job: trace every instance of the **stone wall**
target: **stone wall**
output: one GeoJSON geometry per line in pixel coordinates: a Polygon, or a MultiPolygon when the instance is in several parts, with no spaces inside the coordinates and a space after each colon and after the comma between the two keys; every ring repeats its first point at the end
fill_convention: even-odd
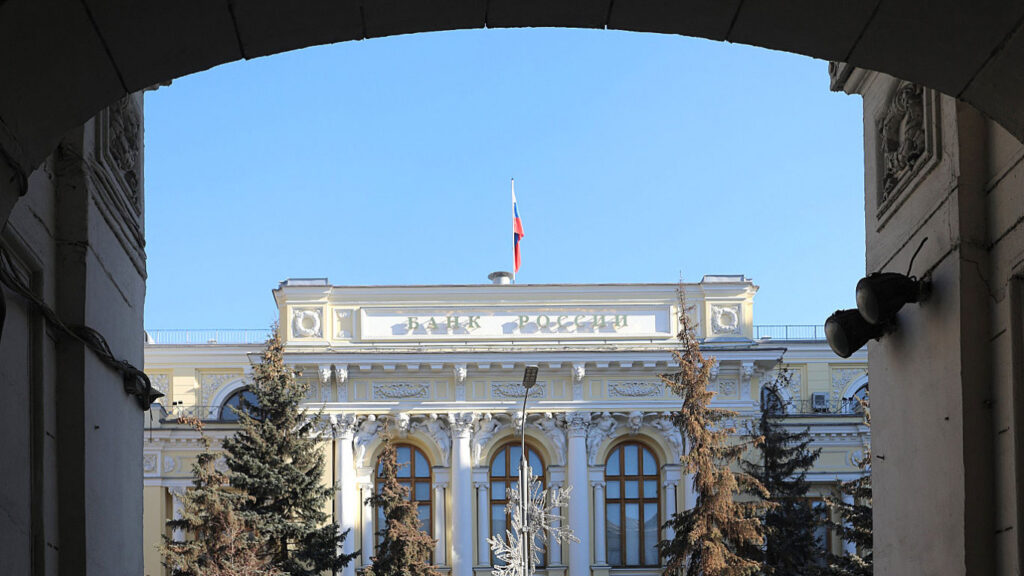
{"type": "MultiPolygon", "coordinates": [[[[142,499],[140,450],[142,412],[134,397],[126,395],[122,377],[87,347],[44,319],[37,306],[3,287],[8,314],[0,341],[0,387],[5,395],[0,407],[0,433],[4,438],[6,466],[0,486],[0,556],[5,574],[140,574],[142,569],[141,540],[142,499]]],[[[58,147],[28,179],[27,193],[14,205],[0,239],[23,283],[67,326],[88,326],[103,335],[114,357],[142,367],[142,322],[146,275],[143,229],[142,95],[138,94],[120,101],[65,136],[58,147]]],[[[20,188],[15,180],[0,180],[0,218],[20,188]]]]}
{"type": "Polygon", "coordinates": [[[1020,487],[1021,408],[1019,396],[1022,331],[1018,276],[1024,268],[1024,204],[1021,161],[1024,149],[1016,139],[965,103],[881,74],[850,70],[840,88],[864,96],[866,272],[887,271],[930,277],[933,282],[932,298],[920,305],[908,305],[899,315],[898,331],[869,346],[869,369],[872,383],[876,566],[877,574],[1019,574],[1021,524],[1017,502],[1020,487]]]}

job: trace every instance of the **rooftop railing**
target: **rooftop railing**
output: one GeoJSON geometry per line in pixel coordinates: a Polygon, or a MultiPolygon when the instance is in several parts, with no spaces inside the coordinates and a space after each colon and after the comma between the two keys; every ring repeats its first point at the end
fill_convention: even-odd
{"type": "Polygon", "coordinates": [[[270,333],[268,328],[262,329],[159,329],[146,331],[146,344],[171,345],[220,344],[261,344],[266,341],[270,333]]]}
{"type": "Polygon", "coordinates": [[[823,325],[754,325],[754,339],[763,339],[768,338],[778,340],[824,340],[826,339],[823,325]]]}

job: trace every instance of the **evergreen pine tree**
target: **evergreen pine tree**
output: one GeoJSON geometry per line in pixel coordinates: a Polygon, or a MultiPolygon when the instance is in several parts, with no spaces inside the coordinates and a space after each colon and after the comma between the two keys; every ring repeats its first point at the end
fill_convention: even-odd
{"type": "Polygon", "coordinates": [[[184,541],[165,537],[161,550],[165,566],[170,567],[172,576],[277,576],[281,573],[270,565],[266,540],[236,512],[236,508],[248,497],[227,485],[228,478],[214,467],[218,455],[211,452],[209,439],[202,432],[202,426],[198,419],[187,421],[200,433],[204,448],[193,467],[193,488],[183,493],[180,498],[182,505],[180,518],[168,521],[167,525],[184,536],[184,541]]]}
{"type": "MultiPolygon", "coordinates": [[[[833,515],[838,516],[839,520],[830,524],[843,541],[853,543],[856,550],[837,556],[830,556],[828,567],[820,573],[824,576],[871,576],[873,572],[873,518],[871,472],[870,462],[871,452],[869,447],[859,464],[864,474],[860,478],[840,484],[838,488],[839,498],[826,498],[827,507],[833,515]]],[[[861,401],[861,407],[863,411],[865,425],[870,427],[870,413],[867,401],[861,401]]]]}
{"type": "Polygon", "coordinates": [[[339,571],[356,556],[341,554],[341,544],[348,533],[341,533],[336,522],[329,522],[324,506],[333,497],[334,487],[322,483],[325,460],[321,442],[316,433],[322,423],[320,414],[311,415],[299,405],[308,395],[309,384],[296,377],[283,361],[283,345],[275,330],[268,340],[261,364],[255,365],[250,390],[258,401],[251,414],[243,410],[238,411],[240,430],[224,442],[232,485],[250,497],[239,505],[242,516],[258,528],[271,544],[272,565],[291,576],[318,576],[324,572],[339,571]]]}
{"type": "Polygon", "coordinates": [[[737,442],[732,437],[736,429],[725,424],[724,420],[738,416],[735,412],[709,407],[714,392],[707,390],[713,358],[704,358],[685,306],[681,301],[679,348],[673,354],[680,371],[662,376],[667,386],[684,399],[681,410],[673,415],[674,422],[679,425],[686,438],[689,452],[682,460],[686,472],[694,475],[693,485],[699,495],[693,508],[676,514],[665,524],[675,529],[674,539],[659,542],[659,549],[668,561],[665,574],[679,576],[743,576],[755,573],[760,567],[759,562],[738,555],[736,551],[763,543],[759,515],[767,507],[763,501],[736,502],[734,496],[742,492],[754,492],[766,498],[766,493],[758,480],[743,472],[735,472],[729,467],[737,463],[747,449],[747,443],[737,442]]]}
{"type": "Polygon", "coordinates": [[[379,460],[380,490],[368,499],[368,503],[382,512],[385,524],[377,533],[381,538],[371,565],[365,569],[364,576],[441,576],[435,567],[428,562],[436,541],[420,529],[420,522],[416,504],[410,500],[410,489],[399,482],[397,477],[398,467],[395,449],[389,436],[385,436],[383,451],[379,460]]]}
{"type": "Polygon", "coordinates": [[[786,407],[779,390],[789,385],[790,373],[780,369],[771,383],[766,385],[766,392],[763,396],[762,414],[757,427],[750,432],[762,438],[759,462],[744,461],[741,465],[746,472],[761,482],[769,494],[768,501],[774,505],[766,510],[763,519],[764,525],[765,547],[752,549],[751,557],[761,560],[763,575],[800,576],[816,573],[816,561],[822,560],[823,550],[815,535],[815,527],[822,522],[806,497],[809,486],[805,473],[815,464],[821,449],[809,449],[811,439],[807,429],[796,431],[788,430],[783,422],[786,407]]]}

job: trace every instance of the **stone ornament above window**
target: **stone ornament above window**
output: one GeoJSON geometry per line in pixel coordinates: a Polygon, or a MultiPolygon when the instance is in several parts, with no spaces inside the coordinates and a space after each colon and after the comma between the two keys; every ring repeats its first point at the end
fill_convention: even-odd
{"type": "Polygon", "coordinates": [[[292,332],[294,336],[300,338],[322,338],[323,333],[322,328],[322,309],[318,308],[297,308],[293,310],[292,332]]]}
{"type": "Polygon", "coordinates": [[[712,305],[711,309],[712,323],[712,331],[714,335],[731,334],[741,334],[740,319],[740,305],[712,305]]]}
{"type": "Polygon", "coordinates": [[[938,148],[937,143],[936,99],[934,93],[910,82],[899,82],[886,108],[876,120],[879,180],[878,184],[876,216],[881,224],[886,213],[895,211],[895,207],[903,201],[918,178],[937,163],[938,148]]]}

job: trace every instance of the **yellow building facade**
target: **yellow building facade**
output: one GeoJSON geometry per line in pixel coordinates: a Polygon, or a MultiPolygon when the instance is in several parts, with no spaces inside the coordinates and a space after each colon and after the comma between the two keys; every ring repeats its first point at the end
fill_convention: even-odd
{"type": "MultiPolygon", "coordinates": [[[[324,411],[332,432],[325,444],[329,464],[324,480],[338,487],[331,514],[350,535],[345,548],[363,552],[344,574],[351,576],[372,557],[376,518],[363,501],[373,491],[381,431],[385,423],[394,434],[425,529],[438,539],[433,561],[453,576],[486,572],[492,561],[486,537],[503,531],[505,492],[516,473],[520,435],[525,432],[530,458],[548,486],[573,486],[573,497],[563,514],[581,543],[567,546],[550,543],[540,572],[554,576],[598,576],[659,573],[653,542],[672,536],[659,526],[672,514],[693,505],[696,496],[680,464],[686,443],[668,417],[682,401],[666,389],[658,376],[673,369],[681,287],[707,356],[713,357],[714,405],[738,412],[737,425],[759,416],[763,386],[781,365],[791,371],[790,383],[781,393],[789,403],[788,425],[808,428],[822,455],[809,475],[814,498],[830,493],[836,483],[862,474],[857,465],[870,440],[855,401],[867,391],[867,352],[841,360],[831,352],[818,326],[754,326],[754,297],[758,287],[742,276],[705,276],[700,282],[683,284],[514,285],[498,273],[491,284],[443,286],[331,286],[326,279],[288,279],[274,291],[286,360],[310,382],[309,409],[324,411]],[[531,390],[522,429],[523,370],[531,364],[540,367],[536,387],[531,390]]],[[[191,485],[191,466],[201,447],[197,433],[176,421],[180,416],[199,416],[214,440],[235,431],[232,409],[245,392],[266,331],[150,330],[147,335],[145,370],[165,397],[148,418],[143,449],[145,574],[164,574],[157,547],[178,507],[178,495],[191,485]]],[[[823,545],[837,552],[844,544],[822,531],[823,545]]]]}

